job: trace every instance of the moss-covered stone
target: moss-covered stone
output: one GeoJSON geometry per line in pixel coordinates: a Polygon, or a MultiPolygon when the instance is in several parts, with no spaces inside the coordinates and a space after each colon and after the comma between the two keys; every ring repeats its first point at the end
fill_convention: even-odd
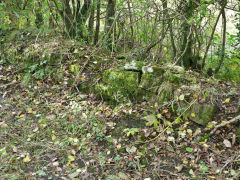
{"type": "Polygon", "coordinates": [[[138,72],[126,71],[108,70],[104,72],[104,74],[103,79],[101,84],[95,86],[95,91],[99,97],[100,97],[111,102],[123,102],[127,100],[128,98],[132,99],[136,98],[139,92],[138,83],[138,79],[139,77],[138,72]]]}
{"type": "Polygon", "coordinates": [[[167,81],[171,83],[178,84],[180,84],[183,80],[184,78],[182,73],[178,74],[177,72],[177,74],[173,73],[172,72],[168,70],[168,72],[167,70],[164,74],[164,78],[166,82],[167,81]]]}
{"type": "Polygon", "coordinates": [[[141,88],[146,89],[150,89],[151,91],[155,91],[156,87],[159,87],[163,81],[164,68],[155,66],[151,67],[143,66],[142,69],[143,74],[141,79],[140,86],[141,88]]]}
{"type": "Polygon", "coordinates": [[[136,61],[134,60],[130,63],[126,63],[124,67],[125,70],[135,70],[140,72],[141,70],[142,72],[142,67],[144,66],[144,62],[140,61],[136,61]]]}
{"type": "Polygon", "coordinates": [[[167,82],[164,82],[160,87],[158,90],[157,98],[155,99],[157,99],[157,103],[159,104],[163,104],[170,101],[173,97],[174,96],[173,85],[167,82]]]}
{"type": "Polygon", "coordinates": [[[163,75],[165,71],[164,68],[157,66],[150,66],[152,67],[147,66],[143,66],[142,69],[143,74],[152,73],[152,74],[162,76],[163,75]]]}
{"type": "Polygon", "coordinates": [[[186,112],[185,116],[189,119],[197,123],[198,124],[206,126],[209,122],[213,120],[214,116],[215,113],[217,109],[216,105],[212,104],[201,104],[195,103],[197,104],[193,104],[190,109],[186,112]]]}

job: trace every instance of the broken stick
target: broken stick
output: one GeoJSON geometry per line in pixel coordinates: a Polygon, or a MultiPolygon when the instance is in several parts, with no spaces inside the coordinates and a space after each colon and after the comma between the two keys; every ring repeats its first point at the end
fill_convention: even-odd
{"type": "Polygon", "coordinates": [[[216,131],[217,129],[225,126],[229,124],[237,122],[239,119],[240,121],[240,115],[237,116],[230,120],[224,123],[217,125],[210,133],[210,135],[213,135],[216,131]]]}

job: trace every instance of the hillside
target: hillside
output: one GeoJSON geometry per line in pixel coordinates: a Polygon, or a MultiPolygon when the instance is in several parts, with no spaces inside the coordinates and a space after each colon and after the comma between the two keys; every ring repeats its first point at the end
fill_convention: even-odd
{"type": "Polygon", "coordinates": [[[239,125],[240,87],[178,66],[166,65],[159,65],[145,61],[140,61],[133,56],[126,54],[110,53],[100,48],[73,44],[72,41],[50,40],[38,43],[29,41],[25,44],[9,44],[4,53],[8,62],[0,61],[0,91],[0,132],[1,142],[0,146],[1,166],[0,178],[5,179],[95,179],[148,179],[225,179],[229,177],[237,177],[239,172],[239,161],[240,129],[239,125]],[[17,59],[18,63],[10,63],[17,59]]]}

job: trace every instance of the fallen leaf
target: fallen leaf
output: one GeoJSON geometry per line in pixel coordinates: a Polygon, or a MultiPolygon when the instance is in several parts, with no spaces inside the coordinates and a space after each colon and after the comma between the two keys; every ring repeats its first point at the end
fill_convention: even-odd
{"type": "Polygon", "coordinates": [[[223,141],[223,142],[226,147],[231,148],[232,146],[230,141],[226,139],[223,141]]]}
{"type": "Polygon", "coordinates": [[[42,86],[42,82],[41,81],[37,81],[37,84],[40,86],[42,86]]]}
{"type": "Polygon", "coordinates": [[[39,129],[37,126],[33,131],[33,132],[37,132],[39,129]]]}
{"type": "Polygon", "coordinates": [[[182,163],[181,165],[175,167],[175,169],[178,171],[176,172],[181,172],[183,168],[183,167],[182,163]]]}
{"type": "Polygon", "coordinates": [[[78,175],[79,177],[80,172],[78,171],[75,172],[68,175],[69,177],[69,178],[73,179],[77,177],[78,175]]]}
{"type": "Polygon", "coordinates": [[[183,94],[179,96],[179,100],[182,101],[184,100],[184,95],[183,94]]]}
{"type": "Polygon", "coordinates": [[[200,99],[199,103],[201,103],[201,104],[206,102],[206,100],[207,99],[204,98],[200,99]]]}
{"type": "Polygon", "coordinates": [[[23,160],[24,163],[27,163],[31,161],[30,157],[29,156],[28,154],[23,160]]]}
{"type": "Polygon", "coordinates": [[[5,128],[9,126],[4,122],[0,122],[0,127],[5,128]]]}
{"type": "Polygon", "coordinates": [[[230,98],[228,98],[224,101],[227,103],[231,102],[230,101],[230,98]]]}
{"type": "Polygon", "coordinates": [[[55,141],[56,140],[56,136],[54,135],[52,135],[52,141],[55,141]]]}
{"type": "Polygon", "coordinates": [[[23,114],[19,116],[21,117],[20,118],[23,120],[27,119],[25,118],[27,117],[23,114]]]}
{"type": "Polygon", "coordinates": [[[73,156],[68,156],[68,161],[71,162],[75,161],[75,157],[73,156]]]}
{"type": "Polygon", "coordinates": [[[138,149],[134,146],[130,147],[132,148],[127,147],[126,150],[128,153],[135,153],[137,150],[138,149]]]}
{"type": "Polygon", "coordinates": [[[53,161],[52,166],[55,167],[59,166],[59,162],[57,161],[55,162],[54,163],[53,161]]]}

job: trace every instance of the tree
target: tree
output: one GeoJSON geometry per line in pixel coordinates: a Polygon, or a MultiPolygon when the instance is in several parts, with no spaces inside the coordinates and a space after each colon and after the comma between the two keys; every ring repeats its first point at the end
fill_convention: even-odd
{"type": "Polygon", "coordinates": [[[55,7],[62,18],[64,23],[66,32],[69,37],[73,38],[78,37],[83,38],[84,36],[84,32],[85,24],[90,13],[92,2],[91,0],[85,0],[81,8],[81,1],[79,0],[63,0],[60,2],[55,1],[57,0],[53,0],[55,7]],[[71,3],[71,7],[70,5],[71,3]]]}
{"type": "Polygon", "coordinates": [[[107,45],[111,50],[112,46],[113,42],[114,44],[113,34],[115,26],[114,27],[115,15],[116,0],[108,0],[108,3],[106,11],[105,28],[105,32],[106,36],[105,36],[107,43],[107,45]]]}

